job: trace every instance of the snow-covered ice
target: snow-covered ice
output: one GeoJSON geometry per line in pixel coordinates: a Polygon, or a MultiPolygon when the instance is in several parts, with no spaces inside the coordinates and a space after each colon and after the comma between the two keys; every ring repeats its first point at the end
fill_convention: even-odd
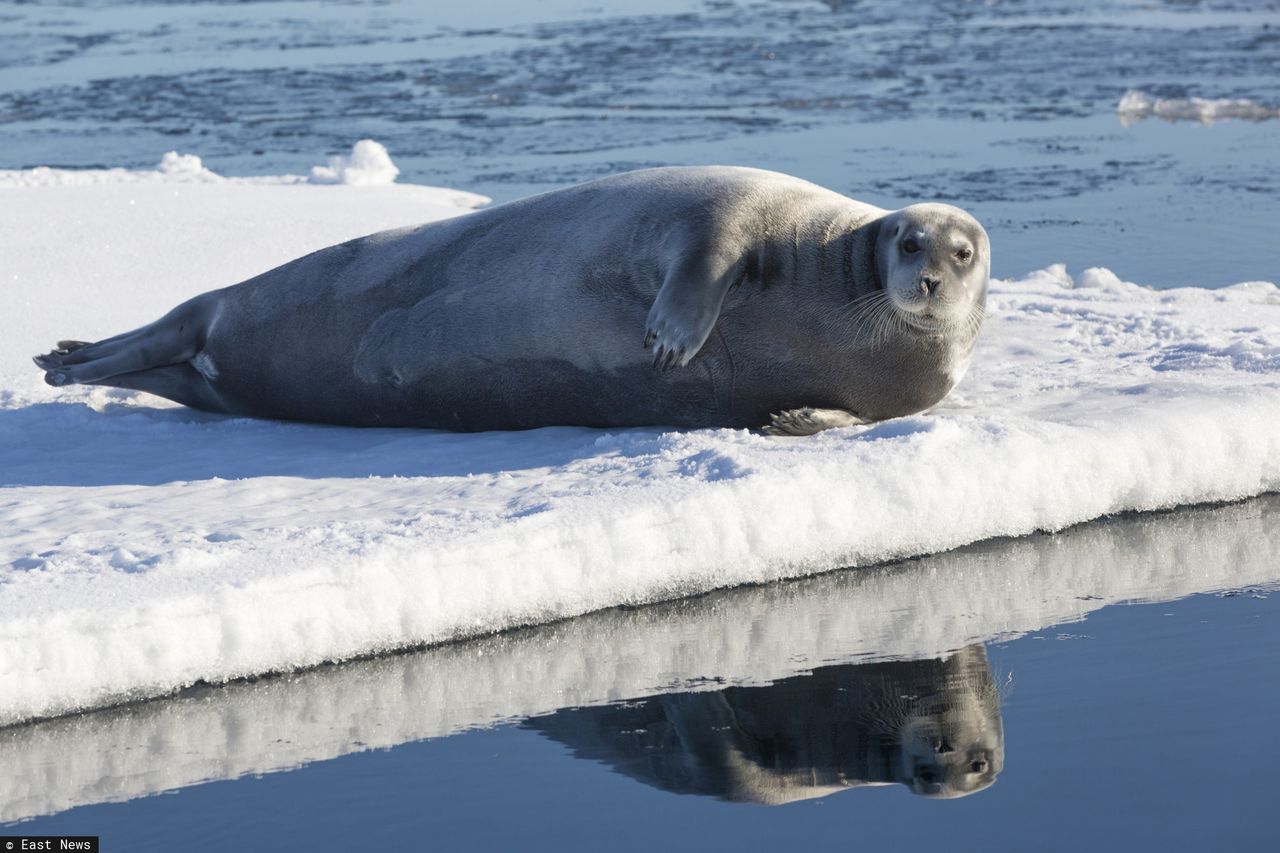
{"type": "Polygon", "coordinates": [[[62,337],[94,339],[148,322],[190,295],[239,280],[310,250],[374,230],[458,214],[481,199],[452,191],[395,184],[316,186],[294,179],[215,179],[197,162],[178,160],[154,172],[0,172],[0,311],[6,330],[0,349],[0,724],[164,693],[200,680],[216,682],[723,587],[944,550],[981,539],[1063,527],[1112,512],[1239,498],[1280,487],[1280,289],[1260,281],[1218,290],[1149,290],[1096,268],[1071,277],[1060,265],[993,286],[990,315],[972,369],[958,390],[931,414],[801,439],[778,439],[732,430],[684,432],[565,429],[462,435],[404,430],[362,430],[232,419],[193,412],[147,396],[106,389],[48,389],[28,359],[62,337]]]}
{"type": "Polygon", "coordinates": [[[0,823],[92,803],[125,800],[204,782],[296,768],[317,761],[536,716],[569,707],[637,699],[665,692],[763,684],[833,664],[930,657],[977,642],[1007,640],[1044,627],[1082,620],[1092,611],[1117,602],[1166,600],[1204,591],[1253,589],[1280,581],[1280,499],[1082,525],[1059,535],[988,543],[891,567],[830,574],[799,583],[758,586],[646,608],[609,610],[566,622],[342,666],[200,690],[171,699],[3,730],[0,741],[0,823]]]}

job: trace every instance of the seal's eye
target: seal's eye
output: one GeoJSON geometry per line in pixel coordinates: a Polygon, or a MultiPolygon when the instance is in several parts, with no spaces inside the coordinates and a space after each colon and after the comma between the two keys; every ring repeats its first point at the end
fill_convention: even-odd
{"type": "Polygon", "coordinates": [[[902,242],[902,251],[907,254],[912,254],[916,253],[920,250],[920,246],[916,239],[910,237],[902,242]]]}
{"type": "Polygon", "coordinates": [[[955,253],[955,257],[962,262],[968,262],[972,257],[973,253],[971,249],[967,248],[962,248],[955,253]]]}
{"type": "Polygon", "coordinates": [[[975,773],[985,772],[988,765],[986,761],[982,759],[977,759],[972,762],[970,766],[970,770],[975,773]]]}

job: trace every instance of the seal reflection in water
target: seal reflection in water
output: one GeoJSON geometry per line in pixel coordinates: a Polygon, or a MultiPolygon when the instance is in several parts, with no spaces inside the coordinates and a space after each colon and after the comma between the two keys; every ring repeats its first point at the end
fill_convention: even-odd
{"type": "Polygon", "coordinates": [[[703,795],[731,801],[777,804],[825,796],[848,788],[898,783],[927,798],[962,797],[990,786],[1003,767],[1004,749],[998,694],[983,647],[975,644],[944,659],[831,666],[762,687],[733,687],[718,691],[670,694],[618,705],[568,709],[523,724],[569,747],[577,757],[603,762],[622,774],[673,793],[703,795]]]}
{"type": "Polygon", "coordinates": [[[774,433],[800,434],[916,413],[937,404],[965,373],[982,317],[991,263],[984,229],[962,209],[934,203],[885,211],[786,175],[737,167],[684,167],[626,173],[425,225],[376,234],[313,253],[239,284],[195,297],[148,326],[94,343],[67,340],[35,359],[51,385],[87,383],[147,391],[194,407],[229,414],[366,426],[414,426],[468,431],[566,425],[596,426],[763,427],[774,433]]]}

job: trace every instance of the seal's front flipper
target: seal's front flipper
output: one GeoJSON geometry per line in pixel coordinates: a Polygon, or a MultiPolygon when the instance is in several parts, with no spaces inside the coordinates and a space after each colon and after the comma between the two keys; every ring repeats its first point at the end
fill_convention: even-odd
{"type": "Polygon", "coordinates": [[[687,365],[705,343],[717,320],[726,294],[738,275],[739,258],[711,252],[687,252],[672,265],[648,315],[644,346],[655,350],[654,366],[660,369],[687,365]]]}
{"type": "Polygon", "coordinates": [[[788,410],[772,415],[770,424],[762,428],[765,434],[779,436],[797,436],[810,435],[829,429],[871,423],[846,410],[803,407],[798,409],[788,410]]]}

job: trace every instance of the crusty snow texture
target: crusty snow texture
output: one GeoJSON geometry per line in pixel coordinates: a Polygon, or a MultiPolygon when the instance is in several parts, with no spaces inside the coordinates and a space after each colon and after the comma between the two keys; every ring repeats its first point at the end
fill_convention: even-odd
{"type": "Polygon", "coordinates": [[[944,404],[930,414],[795,440],[730,430],[609,432],[566,428],[472,435],[298,425],[207,416],[145,395],[102,389],[49,389],[28,359],[61,338],[97,339],[148,322],[189,295],[242,279],[307,251],[367,232],[455,214],[478,197],[414,186],[317,186],[281,180],[191,180],[204,166],[178,159],[155,173],[0,172],[0,312],[6,328],[0,348],[0,724],[169,692],[202,679],[214,682],[709,590],[950,549],[976,540],[1062,527],[1113,512],[1244,497],[1280,487],[1280,290],[1260,281],[1219,290],[1152,291],[1093,268],[1072,278],[1060,265],[993,286],[989,318],[970,374],[944,404]]]}

